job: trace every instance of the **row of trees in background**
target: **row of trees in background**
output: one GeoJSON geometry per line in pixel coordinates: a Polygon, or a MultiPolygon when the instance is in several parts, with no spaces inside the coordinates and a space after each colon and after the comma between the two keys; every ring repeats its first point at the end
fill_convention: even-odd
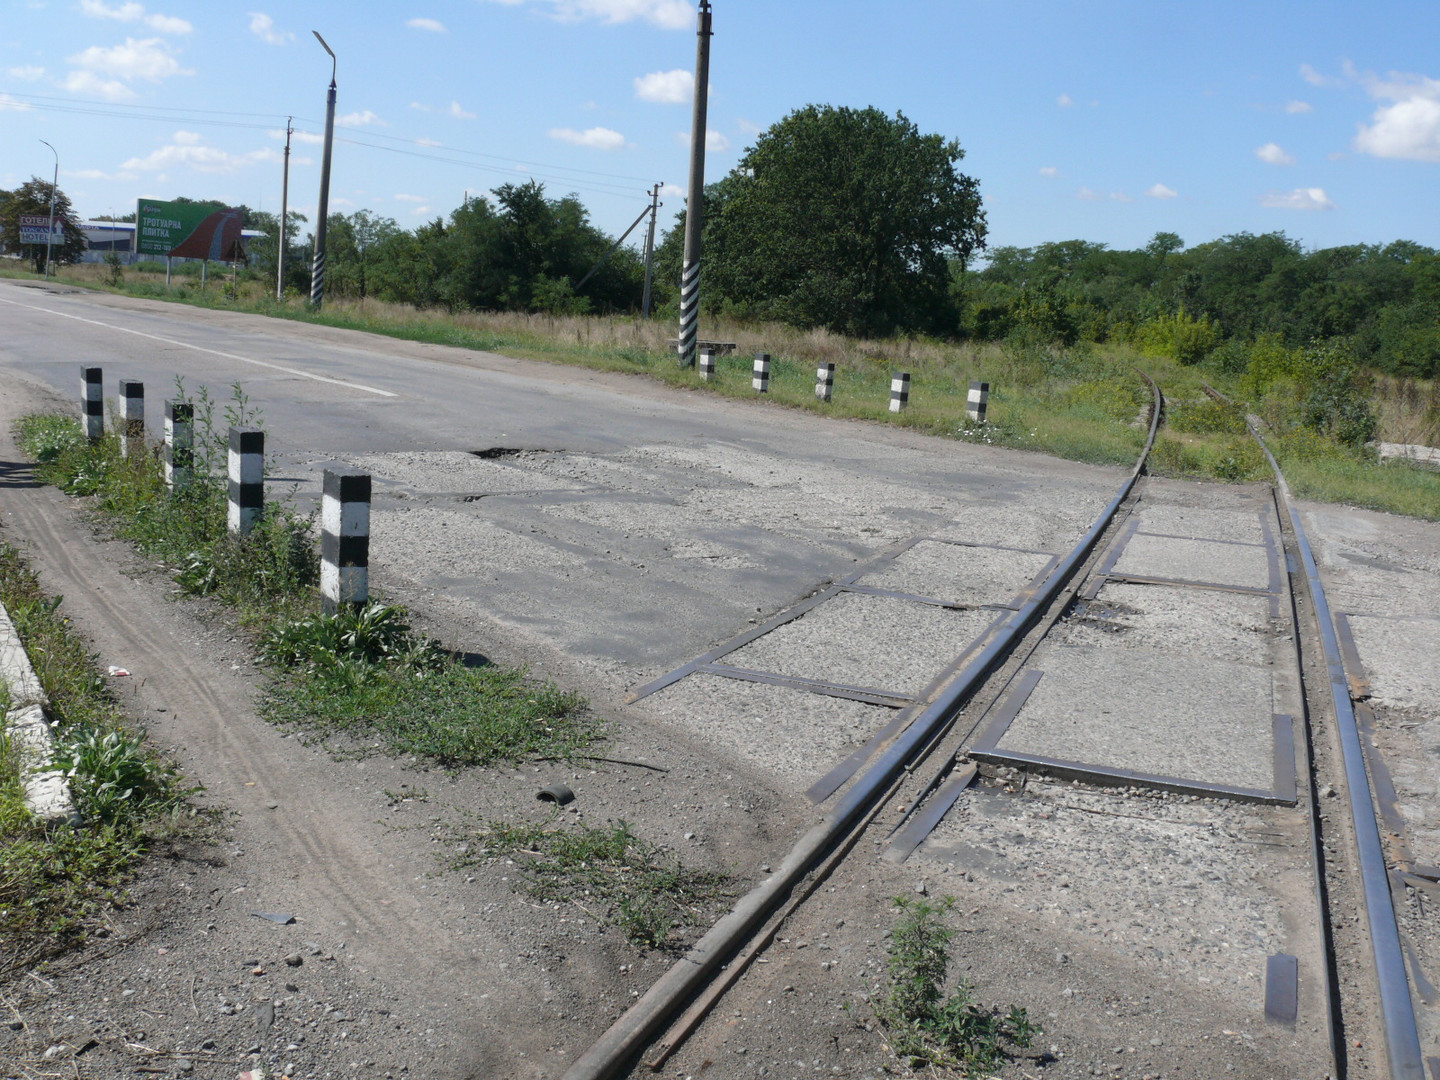
{"type": "Polygon", "coordinates": [[[957,275],[957,287],[965,297],[963,333],[986,340],[1018,335],[1065,342],[1123,340],[1159,348],[1192,363],[1212,355],[1221,366],[1237,367],[1240,344],[1270,342],[1293,348],[1319,341],[1340,345],[1358,361],[1395,375],[1440,376],[1440,252],[1409,241],[1307,250],[1279,232],[1259,235],[1240,233],[1186,248],[1175,233],[1158,233],[1144,249],[1120,250],[1076,240],[1025,248],[1003,247],[993,250],[986,268],[957,275]]]}
{"type": "MultiPolygon", "coordinates": [[[[1160,232],[1143,249],[1117,250],[1080,240],[992,249],[984,266],[975,265],[987,237],[978,184],[957,170],[964,153],[957,142],[922,132],[901,113],[807,105],[763,132],[731,173],[705,189],[701,297],[707,313],[871,336],[903,334],[1041,343],[1129,341],[1193,363],[1207,358],[1233,372],[1245,370],[1254,347],[1292,349],[1327,342],[1355,361],[1399,376],[1440,376],[1440,253],[1418,244],[1353,245],[1309,251],[1282,233],[1232,235],[1186,248],[1178,234],[1160,232]]],[[[613,243],[575,195],[552,199],[538,181],[501,186],[413,230],[366,210],[329,217],[326,294],[393,301],[425,308],[611,313],[639,310],[645,271],[638,250],[624,245],[600,262],[613,243]]],[[[273,282],[279,246],[284,243],[287,290],[308,294],[312,251],[303,215],[291,214],[282,240],[276,215],[247,210],[244,225],[266,235],[250,243],[252,273],[273,282]]],[[[656,249],[654,291],[660,318],[675,317],[685,218],[683,210],[656,249]]],[[[48,210],[49,183],[35,177],[14,192],[0,192],[0,243],[18,251],[18,215],[48,210]]],[[[56,202],[72,241],[55,254],[63,262],[80,250],[79,226],[62,191],[56,202]]],[[[43,246],[28,245],[22,253],[43,259],[43,246]]]]}

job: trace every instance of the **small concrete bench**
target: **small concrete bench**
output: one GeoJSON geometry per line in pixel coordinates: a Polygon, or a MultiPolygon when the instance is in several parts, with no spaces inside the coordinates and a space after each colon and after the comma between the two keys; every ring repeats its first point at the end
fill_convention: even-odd
{"type": "MultiPolygon", "coordinates": [[[[696,352],[711,351],[719,355],[723,355],[733,352],[738,348],[738,344],[733,342],[720,342],[700,340],[696,344],[696,352]]],[[[679,343],[678,339],[669,339],[667,343],[671,350],[678,351],[679,343]]]]}

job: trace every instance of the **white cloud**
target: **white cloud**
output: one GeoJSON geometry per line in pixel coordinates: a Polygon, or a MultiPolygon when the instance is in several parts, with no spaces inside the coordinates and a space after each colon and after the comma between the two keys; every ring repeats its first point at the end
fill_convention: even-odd
{"type": "Polygon", "coordinates": [[[1103,199],[1103,195],[1087,187],[1083,186],[1076,193],[1076,198],[1085,201],[1099,201],[1103,199]]]}
{"type": "Polygon", "coordinates": [[[1067,108],[1072,107],[1075,103],[1073,99],[1068,93],[1061,93],[1056,99],[1058,107],[1067,108]]]}
{"type": "Polygon", "coordinates": [[[8,94],[0,93],[0,112],[7,111],[27,111],[33,107],[26,103],[16,100],[8,94]]]}
{"type": "Polygon", "coordinates": [[[1135,199],[1122,191],[1118,191],[1110,193],[1109,198],[1113,201],[1124,203],[1133,203],[1135,199]]]}
{"type": "Polygon", "coordinates": [[[369,109],[344,115],[336,118],[335,123],[341,127],[389,126],[375,113],[369,109]]]}
{"type": "MultiPolygon", "coordinates": [[[[293,142],[300,143],[318,145],[323,143],[323,135],[304,131],[297,129],[293,131],[293,142]]],[[[286,137],[286,132],[282,129],[268,131],[269,136],[274,139],[283,141],[286,137]]]]}
{"type": "Polygon", "coordinates": [[[1257,148],[1254,152],[1256,157],[1268,164],[1280,166],[1287,166],[1295,164],[1295,158],[1276,143],[1271,142],[1257,148]]]}
{"type": "Polygon", "coordinates": [[[1039,169],[1039,174],[1046,177],[1053,178],[1061,176],[1058,167],[1052,166],[1044,166],[1039,169]]]}
{"type": "Polygon", "coordinates": [[[710,152],[718,152],[728,150],[731,144],[728,138],[720,132],[713,130],[707,130],[706,135],[706,150],[710,152]]]}
{"type": "Polygon", "coordinates": [[[1159,199],[1171,199],[1177,197],[1178,192],[1161,183],[1157,183],[1145,190],[1144,194],[1149,197],[1159,199]]]}
{"type": "Polygon", "coordinates": [[[735,122],[738,129],[747,135],[759,135],[764,129],[759,125],[744,118],[737,118],[735,122]]]}
{"type": "Polygon", "coordinates": [[[667,183],[662,185],[659,194],[662,197],[678,198],[683,200],[687,194],[684,189],[674,184],[667,183]]]}
{"type": "Polygon", "coordinates": [[[438,33],[448,33],[447,29],[442,23],[437,20],[428,18],[417,17],[407,21],[405,25],[410,28],[423,30],[438,33]]]}
{"type": "Polygon", "coordinates": [[[81,179],[91,180],[134,182],[139,179],[138,174],[126,172],[108,173],[102,170],[90,169],[64,170],[65,174],[81,179]]]}
{"type": "Polygon", "coordinates": [[[1306,211],[1337,209],[1336,205],[1326,194],[1323,188],[1296,188],[1289,192],[1272,191],[1261,197],[1260,202],[1263,207],[1306,211]]]}
{"type": "Polygon", "coordinates": [[[427,201],[426,197],[400,193],[396,193],[393,197],[396,201],[421,204],[427,201]]]}
{"type": "Polygon", "coordinates": [[[7,74],[12,78],[27,82],[37,81],[44,76],[46,68],[39,66],[21,66],[7,69],[7,74]]]}
{"type": "Polygon", "coordinates": [[[146,172],[160,172],[167,169],[183,166],[202,173],[233,173],[262,162],[278,162],[281,155],[271,146],[241,154],[234,154],[216,147],[203,145],[199,136],[192,132],[178,131],[173,136],[170,144],[159,148],[144,157],[136,157],[123,162],[120,168],[127,171],[146,172]]]}
{"type": "Polygon", "coordinates": [[[1296,99],[1288,102],[1285,107],[1285,112],[1289,114],[1303,114],[1313,112],[1313,107],[1310,103],[1296,99]]]}
{"type": "Polygon", "coordinates": [[[148,14],[142,4],[128,0],[113,7],[107,5],[101,0],[81,0],[81,11],[88,16],[125,22],[140,22],[159,33],[175,35],[190,34],[193,30],[192,24],[182,18],[157,14],[148,14]]]}
{"type": "Polygon", "coordinates": [[[637,99],[658,103],[677,104],[689,103],[692,99],[694,76],[692,72],[682,69],[675,69],[668,71],[654,72],[633,79],[637,99]]]}
{"type": "Polygon", "coordinates": [[[80,95],[103,97],[111,101],[120,101],[127,100],[136,96],[132,90],[121,81],[112,79],[105,79],[89,71],[78,70],[70,72],[62,83],[63,88],[80,95]]]}
{"type": "Polygon", "coordinates": [[[273,18],[267,14],[259,12],[250,12],[251,19],[249,27],[252,33],[268,44],[275,45],[284,45],[294,41],[296,36],[291,32],[276,30],[273,18]]]}
{"type": "Polygon", "coordinates": [[[410,102],[410,108],[419,111],[427,113],[442,113],[456,119],[475,119],[477,115],[464,109],[458,101],[452,100],[449,106],[439,107],[429,105],[416,101],[410,102]]]}
{"type": "Polygon", "coordinates": [[[427,137],[422,137],[414,140],[416,145],[424,147],[439,147],[443,145],[441,142],[427,137]]]}
{"type": "Polygon", "coordinates": [[[528,2],[538,3],[549,10],[552,17],[567,22],[595,19],[608,23],[623,23],[640,19],[665,29],[681,29],[696,26],[695,9],[684,0],[496,0],[509,7],[528,2]]]}
{"type": "Polygon", "coordinates": [[[158,38],[138,39],[127,38],[124,44],[109,47],[93,46],[68,58],[68,62],[82,71],[98,77],[106,76],[126,82],[139,79],[155,83],[176,75],[194,75],[194,70],[182,67],[170,46],[158,38]]]}
{"type": "Polygon", "coordinates": [[[576,145],[605,150],[614,150],[624,148],[627,144],[623,134],[603,127],[593,127],[582,132],[567,128],[550,129],[549,133],[550,137],[576,145]]]}
{"type": "Polygon", "coordinates": [[[1361,125],[1353,143],[1354,150],[1377,157],[1440,162],[1440,81],[1419,75],[1391,73],[1388,82],[1371,75],[1359,76],[1372,99],[1389,103],[1376,108],[1369,125],[1361,125]]]}
{"type": "Polygon", "coordinates": [[[1344,81],[1338,77],[1324,75],[1308,63],[1300,66],[1299,73],[1304,80],[1312,86],[1321,87],[1328,87],[1341,85],[1344,81]]]}

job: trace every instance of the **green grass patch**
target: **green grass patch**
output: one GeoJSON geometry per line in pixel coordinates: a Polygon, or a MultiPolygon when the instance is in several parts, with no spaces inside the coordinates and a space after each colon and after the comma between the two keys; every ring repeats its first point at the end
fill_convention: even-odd
{"type": "Polygon", "coordinates": [[[123,889],[161,828],[170,829],[188,793],[174,767],[146,746],[144,734],[127,723],[89,655],[60,610],[60,598],[46,596],[26,563],[12,547],[0,542],[0,598],[20,634],[50,703],[49,715],[56,728],[57,764],[66,774],[83,823],[74,827],[46,827],[26,809],[18,758],[8,739],[0,737],[0,979],[83,943],[87,927],[99,911],[123,901],[123,889]]]}
{"type": "Polygon", "coordinates": [[[482,765],[497,761],[539,757],[574,758],[601,738],[601,728],[580,696],[529,678],[523,670],[487,665],[471,667],[410,632],[400,608],[373,603],[362,610],[314,616],[293,624],[276,626],[262,643],[262,655],[282,669],[263,701],[262,712],[271,721],[348,753],[380,752],[423,756],[449,767],[482,765]]]}
{"type": "Polygon", "coordinates": [[[1434,521],[1440,520],[1440,472],[1403,460],[1380,461],[1370,449],[1343,447],[1318,434],[1300,429],[1290,431],[1268,441],[1295,496],[1316,501],[1341,503],[1434,521]]]}
{"type": "Polygon", "coordinates": [[[949,948],[956,933],[943,920],[955,903],[951,896],[938,903],[902,896],[895,898],[900,912],[888,944],[889,989],[876,1004],[876,1011],[894,1052],[915,1068],[934,1067],[956,1069],[968,1075],[977,1070],[991,1071],[1005,1063],[1012,1048],[1027,1048],[1038,1031],[1029,1020],[1025,1009],[1014,1005],[1006,1011],[980,1006],[973,1001],[973,988],[961,979],[947,991],[947,974],[950,963],[949,948]]]}
{"type": "Polygon", "coordinates": [[[684,868],[679,861],[638,838],[624,820],[601,827],[505,824],[493,821],[475,831],[453,828],[449,837],[461,849],[446,860],[452,869],[490,864],[506,858],[518,866],[521,888],[539,900],[574,903],[601,921],[618,927],[637,946],[677,952],[693,930],[710,925],[723,901],[734,894],[730,879],[720,874],[684,868]]]}

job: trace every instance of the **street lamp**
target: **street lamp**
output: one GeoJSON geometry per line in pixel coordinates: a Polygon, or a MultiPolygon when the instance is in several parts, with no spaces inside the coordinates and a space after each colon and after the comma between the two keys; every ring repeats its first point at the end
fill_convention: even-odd
{"type": "Polygon", "coordinates": [[[311,31],[332,59],[332,78],[329,85],[327,100],[327,111],[318,214],[319,220],[316,228],[314,257],[312,270],[311,303],[317,309],[323,304],[325,263],[325,249],[334,118],[336,99],[336,71],[338,64],[335,55],[318,31],[311,31]]]}
{"type": "Polygon", "coordinates": [[[51,256],[55,219],[56,192],[58,185],[58,153],[53,146],[41,138],[42,143],[51,149],[55,157],[54,177],[52,181],[52,190],[50,202],[49,218],[47,224],[47,236],[45,270],[45,275],[48,279],[50,272],[51,256]]]}

